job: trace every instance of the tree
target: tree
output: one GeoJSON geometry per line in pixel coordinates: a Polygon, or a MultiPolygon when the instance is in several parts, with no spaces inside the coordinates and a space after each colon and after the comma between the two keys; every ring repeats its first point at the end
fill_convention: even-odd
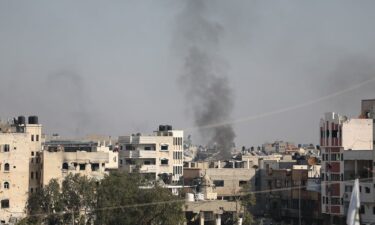
{"type": "Polygon", "coordinates": [[[123,224],[124,225],[130,224],[149,225],[159,224],[172,225],[183,223],[184,215],[182,208],[183,201],[172,195],[169,190],[158,186],[143,188],[139,188],[143,183],[139,175],[115,172],[106,177],[102,180],[97,193],[98,198],[97,211],[97,217],[96,224],[100,225],[104,224],[109,225],[123,224]]]}
{"type": "Polygon", "coordinates": [[[244,211],[243,218],[243,225],[250,225],[254,223],[253,215],[251,213],[251,209],[256,203],[256,199],[254,194],[252,192],[251,194],[251,189],[250,185],[244,185],[241,190],[241,196],[240,198],[241,202],[241,206],[242,206],[244,211]]]}
{"type": "Polygon", "coordinates": [[[87,215],[88,212],[92,212],[96,205],[96,183],[95,181],[84,176],[69,174],[63,181],[61,187],[57,180],[53,179],[44,187],[30,195],[28,201],[27,208],[29,216],[21,222],[28,224],[66,224],[71,222],[73,217],[79,224],[86,224],[93,217],[92,213],[87,215]]]}

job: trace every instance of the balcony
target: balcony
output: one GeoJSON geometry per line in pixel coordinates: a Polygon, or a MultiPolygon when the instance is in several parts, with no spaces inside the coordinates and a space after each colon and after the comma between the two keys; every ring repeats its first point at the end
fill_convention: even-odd
{"type": "Polygon", "coordinates": [[[139,170],[140,173],[156,173],[157,170],[156,165],[142,165],[139,170]]]}
{"type": "Polygon", "coordinates": [[[138,150],[134,150],[128,151],[129,150],[123,151],[122,150],[121,155],[126,158],[156,158],[156,151],[150,150],[144,150],[136,149],[138,150]]]}

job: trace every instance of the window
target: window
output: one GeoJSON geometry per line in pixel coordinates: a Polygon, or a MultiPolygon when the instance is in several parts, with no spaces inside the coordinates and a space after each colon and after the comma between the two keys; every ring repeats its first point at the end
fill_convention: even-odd
{"type": "Polygon", "coordinates": [[[331,181],[340,181],[341,177],[340,174],[331,174],[331,181]]]}
{"type": "Polygon", "coordinates": [[[338,136],[338,130],[332,130],[332,138],[337,138],[338,136]]]}
{"type": "Polygon", "coordinates": [[[5,163],[4,167],[4,171],[9,171],[10,170],[10,166],[9,163],[5,163]]]}
{"type": "Polygon", "coordinates": [[[31,140],[33,143],[34,139],[34,135],[31,135],[31,140]]]}
{"type": "Polygon", "coordinates": [[[4,152],[9,152],[10,146],[7,144],[5,144],[4,147],[4,152]]]}
{"type": "Polygon", "coordinates": [[[247,185],[247,181],[240,180],[239,183],[240,188],[241,187],[247,185]]]}
{"type": "Polygon", "coordinates": [[[168,165],[168,159],[161,159],[161,165],[168,165]]]}
{"type": "Polygon", "coordinates": [[[164,145],[166,144],[162,145],[161,146],[161,150],[165,150],[163,151],[168,150],[168,145],[164,145]]]}
{"type": "Polygon", "coordinates": [[[334,205],[341,205],[341,201],[340,198],[331,198],[331,204],[334,205]]]}
{"type": "Polygon", "coordinates": [[[91,170],[94,171],[99,171],[99,164],[98,163],[94,163],[92,164],[91,165],[91,170]]]}
{"type": "Polygon", "coordinates": [[[224,180],[214,180],[213,182],[216,187],[223,187],[224,185],[224,180]]]}
{"type": "Polygon", "coordinates": [[[345,192],[352,192],[352,186],[350,185],[346,185],[345,188],[345,192]]]}
{"type": "Polygon", "coordinates": [[[34,179],[34,172],[31,172],[31,176],[30,174],[31,179],[34,179]]]}
{"type": "Polygon", "coordinates": [[[10,203],[9,205],[9,199],[3,199],[5,200],[1,200],[1,208],[9,208],[10,203]]]}
{"type": "Polygon", "coordinates": [[[369,187],[365,187],[365,191],[366,193],[370,193],[370,188],[369,187]]]}
{"type": "Polygon", "coordinates": [[[84,164],[79,164],[79,167],[81,171],[86,169],[86,165],[84,164]]]}
{"type": "Polygon", "coordinates": [[[64,170],[68,170],[69,169],[68,162],[67,164],[66,162],[62,164],[62,169],[64,170]]]}
{"type": "Polygon", "coordinates": [[[121,158],[120,160],[120,165],[124,164],[123,163],[123,160],[121,158]]]}
{"type": "Polygon", "coordinates": [[[31,154],[31,156],[34,156],[34,151],[32,151],[31,154]]]}
{"type": "Polygon", "coordinates": [[[150,146],[146,146],[145,148],[144,146],[144,150],[151,150],[151,147],[150,146]]]}
{"type": "Polygon", "coordinates": [[[375,216],[375,205],[373,208],[373,213],[375,216]]]}
{"type": "Polygon", "coordinates": [[[39,139],[39,135],[36,135],[36,140],[38,143],[39,139]]]}
{"type": "Polygon", "coordinates": [[[361,214],[365,214],[365,209],[364,205],[361,205],[359,212],[361,214]]]}
{"type": "Polygon", "coordinates": [[[9,182],[4,182],[4,186],[3,184],[4,188],[5,189],[9,189],[9,182]]]}

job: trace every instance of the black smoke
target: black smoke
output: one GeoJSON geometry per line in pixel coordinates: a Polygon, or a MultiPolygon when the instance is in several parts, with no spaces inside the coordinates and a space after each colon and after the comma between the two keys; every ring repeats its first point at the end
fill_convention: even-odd
{"type": "Polygon", "coordinates": [[[183,74],[179,80],[185,91],[187,104],[192,110],[195,124],[199,129],[201,134],[209,146],[215,146],[218,152],[217,158],[222,159],[231,157],[230,152],[233,145],[235,134],[231,125],[215,125],[229,120],[234,106],[233,99],[233,92],[228,81],[227,72],[228,65],[220,56],[220,39],[224,30],[222,25],[210,18],[205,2],[201,0],[188,0],[181,14],[177,17],[176,36],[176,47],[178,56],[184,59],[183,74]]]}

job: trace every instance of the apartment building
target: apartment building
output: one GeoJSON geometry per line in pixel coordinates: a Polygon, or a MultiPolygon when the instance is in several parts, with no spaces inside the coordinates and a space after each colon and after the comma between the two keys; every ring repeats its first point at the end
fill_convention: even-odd
{"type": "Polygon", "coordinates": [[[40,188],[41,170],[41,162],[40,157],[42,138],[42,126],[38,122],[38,117],[34,116],[28,117],[28,124],[24,115],[4,123],[0,123],[0,203],[0,224],[13,224],[26,215],[25,208],[29,193],[35,191],[40,188]]]}
{"type": "Polygon", "coordinates": [[[180,181],[183,174],[183,130],[173,130],[171,125],[160,125],[158,130],[150,135],[135,134],[128,136],[120,136],[118,139],[120,149],[119,156],[119,169],[128,172],[138,172],[152,180],[161,179],[167,184],[177,183],[180,181]]]}
{"type": "Polygon", "coordinates": [[[344,223],[345,217],[349,203],[354,179],[359,178],[360,183],[361,203],[360,217],[363,224],[370,224],[375,223],[375,196],[373,172],[374,162],[374,116],[375,100],[363,100],[361,114],[358,118],[350,118],[334,113],[326,113],[324,117],[320,122],[320,141],[322,157],[322,211],[327,217],[328,223],[335,224],[344,223]]]}
{"type": "Polygon", "coordinates": [[[111,170],[118,168],[118,152],[117,148],[112,148],[112,146],[106,146],[105,143],[101,143],[90,141],[58,140],[51,140],[43,144],[43,150],[41,155],[43,166],[42,177],[41,181],[43,185],[47,185],[51,179],[57,179],[61,182],[68,174],[80,174],[80,175],[99,180],[103,178],[111,170]]]}

